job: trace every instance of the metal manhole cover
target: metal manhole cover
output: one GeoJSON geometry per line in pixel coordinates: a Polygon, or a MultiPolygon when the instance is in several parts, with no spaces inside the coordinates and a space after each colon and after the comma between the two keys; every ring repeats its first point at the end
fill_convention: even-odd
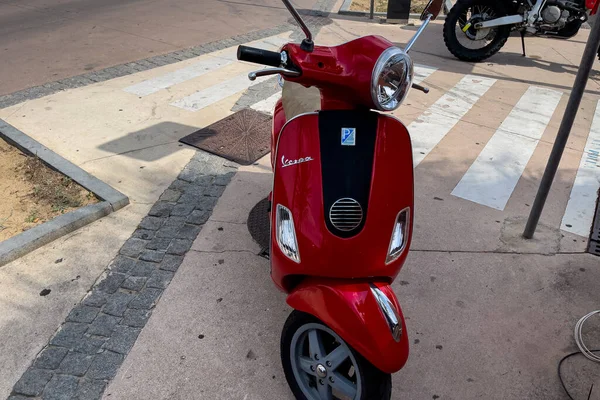
{"type": "Polygon", "coordinates": [[[181,142],[217,155],[243,165],[251,165],[270,151],[271,122],[272,118],[267,114],[246,108],[211,125],[180,139],[181,142]]]}
{"type": "Polygon", "coordinates": [[[262,248],[261,255],[268,257],[268,253],[270,241],[270,222],[269,218],[270,204],[269,200],[266,198],[256,204],[252,209],[249,214],[247,222],[248,229],[252,237],[260,246],[262,248]]]}

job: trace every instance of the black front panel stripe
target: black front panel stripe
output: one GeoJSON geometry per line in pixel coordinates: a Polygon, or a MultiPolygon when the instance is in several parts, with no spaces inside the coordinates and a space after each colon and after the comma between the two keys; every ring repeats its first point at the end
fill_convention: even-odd
{"type": "Polygon", "coordinates": [[[378,114],[372,111],[352,110],[337,110],[333,111],[320,111],[319,117],[320,151],[322,171],[324,211],[324,216],[326,224],[331,233],[344,238],[351,237],[359,233],[363,228],[367,215],[377,130],[378,114]],[[337,229],[332,223],[329,215],[332,205],[337,201],[344,198],[348,198],[356,200],[362,208],[362,220],[356,228],[349,231],[337,229]],[[355,145],[342,145],[342,132],[344,128],[355,128],[355,145]]]}

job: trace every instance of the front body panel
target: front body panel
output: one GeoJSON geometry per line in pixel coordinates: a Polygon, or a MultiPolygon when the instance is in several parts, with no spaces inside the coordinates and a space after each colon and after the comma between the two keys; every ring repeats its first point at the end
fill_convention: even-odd
{"type": "MultiPolygon", "coordinates": [[[[330,111],[338,113],[340,120],[331,124],[332,115],[325,116],[332,128],[330,132],[321,132],[322,118],[316,113],[300,116],[288,122],[279,135],[275,158],[273,200],[273,210],[279,203],[291,210],[294,221],[301,262],[297,263],[286,257],[279,248],[275,236],[276,229],[272,229],[271,247],[272,275],[276,285],[289,292],[290,286],[286,280],[289,276],[310,276],[334,278],[381,278],[389,281],[397,275],[407,255],[412,231],[413,183],[412,148],[409,135],[406,129],[397,119],[373,112],[363,118],[372,118],[372,122],[375,135],[372,150],[372,165],[369,178],[369,192],[365,194],[364,222],[358,231],[345,237],[330,227],[326,219],[329,213],[325,205],[328,198],[345,197],[345,191],[352,182],[352,174],[357,174],[357,166],[366,169],[363,159],[349,164],[347,158],[330,155],[346,150],[342,144],[342,132],[336,132],[335,125],[347,128],[356,128],[354,150],[359,146],[368,145],[368,134],[362,126],[345,126],[347,122],[351,125],[355,122],[345,111],[330,111]],[[401,256],[393,262],[385,264],[393,227],[398,213],[405,208],[410,208],[407,244],[401,256]],[[341,183],[337,189],[325,188],[328,195],[324,197],[324,183],[336,178],[322,168],[331,168],[335,170],[341,183]],[[346,168],[330,165],[331,159],[323,160],[321,156],[333,159],[337,157],[346,168]],[[322,138],[322,134],[333,135],[331,141],[322,138]],[[321,146],[333,146],[326,149],[321,146]]],[[[275,226],[276,213],[272,213],[272,226],[275,226]]]]}

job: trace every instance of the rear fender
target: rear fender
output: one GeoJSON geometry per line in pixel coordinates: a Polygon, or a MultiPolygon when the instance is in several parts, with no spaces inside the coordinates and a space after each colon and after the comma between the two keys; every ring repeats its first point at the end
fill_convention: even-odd
{"type": "Polygon", "coordinates": [[[382,283],[375,283],[308,278],[299,285],[287,298],[287,303],[295,309],[312,315],[319,319],[338,334],[345,341],[372,364],[385,373],[393,373],[401,369],[407,361],[409,349],[404,318],[396,297],[390,286],[382,283]],[[383,293],[395,308],[402,330],[398,342],[394,339],[390,326],[382,308],[376,299],[373,288],[378,289],[377,293],[383,293]]]}

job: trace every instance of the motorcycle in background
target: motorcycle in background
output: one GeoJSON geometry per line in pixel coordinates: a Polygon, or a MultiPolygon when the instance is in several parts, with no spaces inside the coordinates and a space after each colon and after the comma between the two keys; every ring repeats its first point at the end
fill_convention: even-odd
{"type": "Polygon", "coordinates": [[[539,0],[535,1],[525,0],[458,0],[447,15],[443,30],[444,40],[449,51],[460,60],[473,62],[477,62],[487,59],[496,53],[503,47],[512,31],[519,31],[521,35],[523,53],[525,57],[525,43],[524,38],[526,33],[542,36],[565,39],[569,38],[577,34],[581,26],[588,18],[588,14],[593,15],[597,13],[600,0],[539,0]]]}
{"type": "Polygon", "coordinates": [[[390,400],[392,387],[391,374],[401,369],[407,361],[409,348],[407,332],[402,311],[391,285],[405,262],[410,244],[413,223],[414,189],[411,138],[405,126],[397,119],[384,113],[398,108],[412,87],[427,93],[427,89],[413,83],[413,64],[408,52],[426,27],[440,12],[443,0],[430,0],[421,17],[422,25],[403,50],[381,36],[365,36],[334,47],[314,45],[311,33],[289,0],[281,0],[307,35],[301,44],[287,43],[279,53],[240,45],[237,56],[239,60],[272,66],[250,73],[249,78],[278,74],[284,78],[284,97],[287,83],[320,89],[320,110],[298,113],[286,110],[281,99],[275,106],[271,144],[273,179],[270,216],[271,232],[270,249],[271,277],[278,288],[288,294],[287,302],[293,309],[283,328],[280,347],[283,368],[288,384],[298,400],[390,400]]]}

